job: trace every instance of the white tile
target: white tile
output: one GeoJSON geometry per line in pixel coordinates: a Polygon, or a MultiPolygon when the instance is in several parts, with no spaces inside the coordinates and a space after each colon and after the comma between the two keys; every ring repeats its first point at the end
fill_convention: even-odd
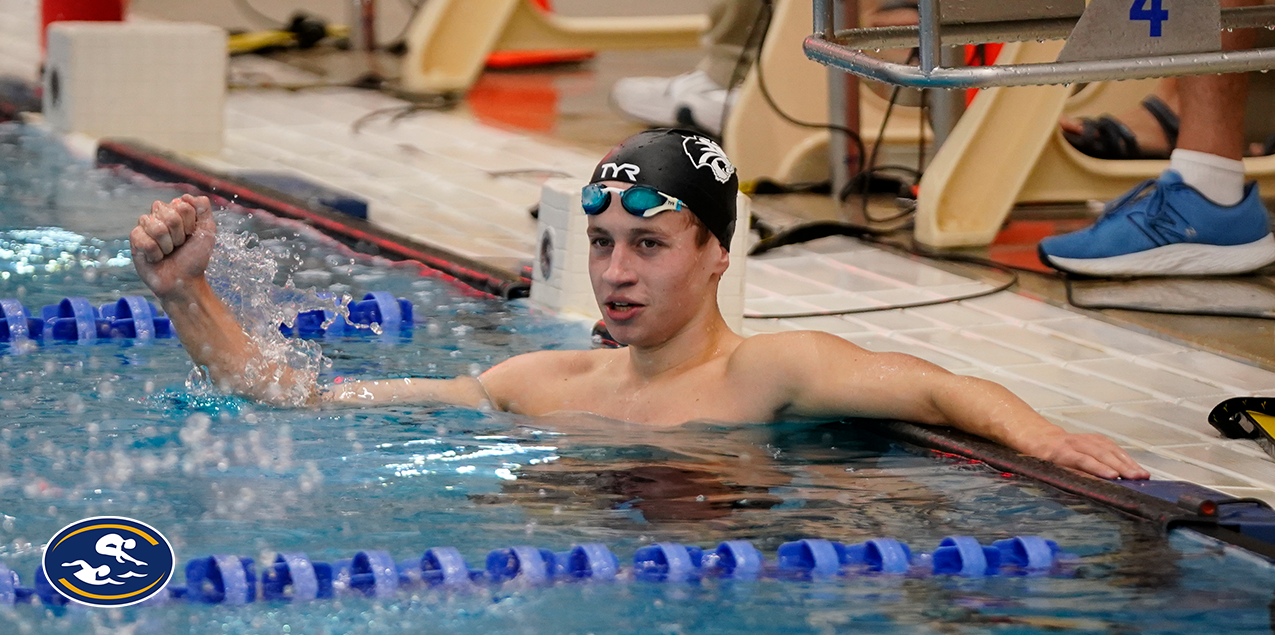
{"type": "Polygon", "coordinates": [[[1242,439],[1219,441],[1221,446],[1235,451],[1244,454],[1266,460],[1271,460],[1271,455],[1261,448],[1255,440],[1242,439]]]}
{"type": "Polygon", "coordinates": [[[1160,421],[1195,433],[1211,440],[1222,440],[1221,435],[1209,424],[1204,414],[1185,406],[1163,401],[1151,401],[1149,402],[1125,403],[1111,408],[1115,411],[1160,421]]]}
{"type": "Polygon", "coordinates": [[[931,345],[940,350],[959,357],[965,357],[990,366],[1008,366],[1039,363],[1039,359],[994,343],[957,332],[945,331],[918,331],[899,335],[902,337],[911,338],[931,345]]]}
{"type": "Polygon", "coordinates": [[[1181,346],[1124,328],[1105,323],[1095,319],[1080,317],[1073,317],[1066,319],[1045,321],[1033,324],[1033,328],[1047,329],[1108,350],[1119,351],[1133,355],[1141,356],[1180,352],[1187,350],[1181,346]]]}
{"type": "Polygon", "coordinates": [[[1185,481],[1212,488],[1227,487],[1243,487],[1251,485],[1246,481],[1215,470],[1160,455],[1148,450],[1132,449],[1128,451],[1132,458],[1159,478],[1185,481]]]}
{"type": "Polygon", "coordinates": [[[865,250],[842,254],[832,254],[827,256],[837,261],[890,279],[907,286],[925,287],[958,284],[969,282],[968,278],[937,269],[920,261],[916,261],[881,250],[865,250]]]}
{"type": "Polygon", "coordinates": [[[825,294],[835,291],[832,287],[825,286],[795,275],[790,274],[768,265],[754,264],[750,262],[747,277],[748,284],[762,288],[775,293],[793,296],[799,296],[825,294]]]}
{"type": "Polygon", "coordinates": [[[824,284],[840,290],[857,292],[882,290],[897,288],[898,284],[878,276],[866,275],[861,269],[845,266],[829,259],[807,256],[768,260],[766,264],[782,271],[824,284]]]}
{"type": "Polygon", "coordinates": [[[1190,375],[1197,375],[1238,389],[1255,393],[1275,393],[1275,373],[1264,369],[1235,361],[1203,351],[1192,351],[1179,353],[1154,355],[1144,358],[1150,361],[1183,371],[1190,375]]]}
{"type": "Polygon", "coordinates": [[[841,311],[881,306],[881,304],[859,294],[839,293],[824,293],[826,294],[791,296],[796,300],[814,306],[816,311],[820,310],[827,311],[841,311]]]}
{"type": "Polygon", "coordinates": [[[937,325],[933,322],[914,315],[905,310],[894,310],[857,314],[850,318],[875,328],[889,332],[924,330],[934,330],[937,325]]]}
{"type": "Polygon", "coordinates": [[[1050,364],[1034,364],[1014,367],[1003,371],[1008,374],[1020,376],[1028,380],[1038,382],[1060,392],[1072,395],[1091,403],[1103,404],[1134,401],[1145,401],[1150,399],[1150,394],[1119,385],[1104,378],[1099,378],[1050,364]]]}
{"type": "Polygon", "coordinates": [[[1155,452],[1171,458],[1181,458],[1217,469],[1237,478],[1268,489],[1275,489],[1275,462],[1242,454],[1220,446],[1203,444],[1168,448],[1157,448],[1155,452]]]}
{"type": "Polygon", "coordinates": [[[869,291],[856,294],[868,299],[872,300],[883,306],[891,306],[904,305],[935,300],[944,297],[931,292],[927,289],[910,287],[875,291],[869,291]]]}
{"type": "Polygon", "coordinates": [[[1223,401],[1229,398],[1240,395],[1233,393],[1223,393],[1225,394],[1209,395],[1183,399],[1178,402],[1181,406],[1195,410],[1198,412],[1206,414],[1223,401]]]}
{"type": "Polygon", "coordinates": [[[947,326],[959,328],[997,324],[1006,324],[1005,319],[999,316],[974,310],[956,303],[952,303],[904,310],[908,314],[925,318],[947,326]]]}
{"type": "Polygon", "coordinates": [[[1097,431],[1106,434],[1122,436],[1150,447],[1193,444],[1207,441],[1205,437],[1147,419],[1114,412],[1095,407],[1088,407],[1066,410],[1057,410],[1053,413],[1093,427],[1097,431]]]}
{"type": "Polygon", "coordinates": [[[1062,338],[1030,331],[1020,326],[1002,324],[969,328],[965,331],[991,340],[1008,347],[1042,358],[1066,362],[1107,358],[1107,354],[1096,348],[1085,346],[1062,338]]]}
{"type": "Polygon", "coordinates": [[[1100,359],[1070,363],[1071,368],[1079,368],[1091,373],[1109,378],[1113,381],[1167,396],[1172,399],[1197,397],[1215,394],[1222,388],[1186,377],[1123,359],[1100,359]]]}
{"type": "Polygon", "coordinates": [[[1028,322],[1075,317],[1076,313],[1009,292],[1005,292],[961,302],[965,306],[1014,320],[1028,322]]]}

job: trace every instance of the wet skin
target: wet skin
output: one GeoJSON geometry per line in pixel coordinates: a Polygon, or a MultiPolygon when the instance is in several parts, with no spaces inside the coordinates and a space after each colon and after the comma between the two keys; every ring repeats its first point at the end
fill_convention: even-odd
{"type": "Polygon", "coordinates": [[[950,426],[988,438],[1030,455],[1106,478],[1149,478],[1148,473],[1106,436],[1070,434],[1046,420],[1002,386],[979,379],[958,376],[910,355],[870,352],[828,333],[803,331],[742,337],[728,329],[716,305],[717,286],[729,263],[729,255],[713,237],[700,246],[687,211],[661,213],[647,220],[627,213],[614,196],[610,207],[589,219],[591,282],[610,333],[626,348],[588,351],[544,351],[511,358],[476,378],[462,377],[450,380],[412,379],[346,382],[330,389],[315,386],[296,391],[300,379],[287,368],[269,363],[209,287],[203,272],[213,245],[214,224],[208,199],[185,196],[166,204],[157,202],[130,235],[135,267],[163,305],[188,353],[225,390],[279,405],[300,405],[282,396],[304,393],[303,404],[448,403],[477,408],[485,402],[507,411],[531,415],[577,411],[644,425],[675,426],[689,421],[758,422],[874,417],[950,426]]]}

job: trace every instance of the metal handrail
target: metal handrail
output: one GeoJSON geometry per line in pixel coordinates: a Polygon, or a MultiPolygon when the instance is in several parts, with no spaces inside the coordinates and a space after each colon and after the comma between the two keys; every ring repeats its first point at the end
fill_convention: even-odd
{"type": "MultiPolygon", "coordinates": [[[[937,29],[937,0],[923,2],[921,10],[924,26],[863,28],[833,32],[827,19],[832,0],[814,0],[814,34],[805,40],[804,51],[811,60],[867,78],[906,87],[952,89],[1073,83],[1201,74],[1217,74],[1275,69],[1275,48],[1152,56],[1105,60],[1020,64],[983,67],[945,68],[932,63],[915,66],[887,62],[867,54],[864,50],[919,46],[922,53],[946,45],[1055,39],[1066,38],[1079,18],[1070,18],[944,25],[937,29]]],[[[1223,29],[1275,27],[1275,5],[1223,9],[1221,25],[1223,29]]]]}

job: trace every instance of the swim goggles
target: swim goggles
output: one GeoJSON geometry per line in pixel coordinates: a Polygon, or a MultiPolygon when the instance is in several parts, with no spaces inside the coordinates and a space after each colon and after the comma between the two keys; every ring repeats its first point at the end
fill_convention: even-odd
{"type": "Polygon", "coordinates": [[[686,208],[683,202],[652,187],[644,185],[636,185],[623,190],[598,183],[593,183],[583,187],[581,203],[586,215],[596,215],[602,213],[610,205],[612,192],[619,194],[621,205],[626,211],[635,216],[647,218],[664,211],[678,211],[686,208]]]}

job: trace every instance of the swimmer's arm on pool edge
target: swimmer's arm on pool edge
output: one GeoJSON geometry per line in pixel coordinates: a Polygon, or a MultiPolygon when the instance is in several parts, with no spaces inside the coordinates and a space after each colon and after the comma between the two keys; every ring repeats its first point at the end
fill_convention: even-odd
{"type": "Polygon", "coordinates": [[[1150,475],[1109,438],[1098,434],[1072,434],[1046,420],[1030,406],[1001,385],[981,379],[956,375],[914,356],[896,353],[872,353],[831,334],[807,331],[756,336],[743,343],[731,363],[741,369],[755,369],[783,388],[781,416],[829,418],[856,416],[904,420],[919,423],[950,426],[1011,447],[1028,455],[1106,478],[1147,479],[1150,475]]]}
{"type": "MultiPolygon", "coordinates": [[[[258,347],[213,292],[204,274],[216,241],[216,229],[208,198],[186,195],[167,204],[156,201],[150,213],[142,216],[130,234],[132,257],[139,275],[160,301],[186,351],[197,366],[206,368],[213,383],[223,390],[275,405],[296,405],[295,388],[301,380],[290,368],[266,363],[258,347]],[[252,380],[252,376],[278,378],[274,381],[252,380]]],[[[480,382],[467,376],[450,380],[422,379],[343,382],[327,390],[307,386],[306,403],[445,403],[477,408],[486,397],[480,382]]]]}

